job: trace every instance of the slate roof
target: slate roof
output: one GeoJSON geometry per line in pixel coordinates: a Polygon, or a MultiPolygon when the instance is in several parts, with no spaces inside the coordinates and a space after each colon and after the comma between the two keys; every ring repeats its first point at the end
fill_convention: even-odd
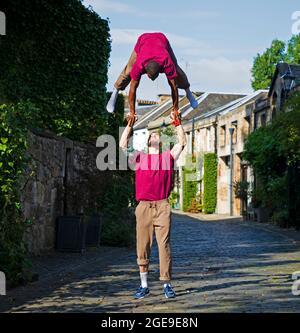
{"type": "Polygon", "coordinates": [[[276,67],[275,73],[274,73],[273,77],[269,91],[269,97],[271,96],[274,88],[274,86],[278,77],[278,75],[282,76],[289,71],[289,68],[291,70],[292,74],[296,77],[295,82],[296,80],[296,85],[300,85],[300,65],[283,63],[278,63],[276,67]]]}
{"type": "Polygon", "coordinates": [[[191,119],[204,114],[220,107],[241,98],[245,96],[245,94],[222,93],[221,93],[206,93],[205,96],[203,94],[200,98],[201,101],[196,109],[189,108],[184,114],[183,112],[183,119],[186,120],[191,120],[191,119]]]}

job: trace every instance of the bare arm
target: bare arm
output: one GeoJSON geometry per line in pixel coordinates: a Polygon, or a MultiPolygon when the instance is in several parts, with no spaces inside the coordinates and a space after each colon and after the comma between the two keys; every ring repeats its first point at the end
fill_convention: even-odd
{"type": "Polygon", "coordinates": [[[136,96],[136,92],[137,88],[139,85],[139,81],[131,80],[129,94],[129,99],[130,113],[135,114],[135,110],[136,96]]]}
{"type": "Polygon", "coordinates": [[[174,159],[177,160],[183,150],[186,145],[186,136],[183,128],[182,125],[180,125],[176,127],[177,136],[178,140],[178,143],[174,145],[174,146],[170,152],[174,159]]]}
{"type": "Polygon", "coordinates": [[[171,91],[173,103],[173,111],[178,111],[179,98],[178,95],[178,89],[176,83],[174,79],[170,80],[168,80],[168,82],[171,88],[171,91]]]}
{"type": "Polygon", "coordinates": [[[121,148],[124,150],[127,149],[128,145],[128,141],[131,134],[132,128],[133,127],[129,125],[131,124],[128,124],[122,134],[120,139],[119,146],[121,148]]]}

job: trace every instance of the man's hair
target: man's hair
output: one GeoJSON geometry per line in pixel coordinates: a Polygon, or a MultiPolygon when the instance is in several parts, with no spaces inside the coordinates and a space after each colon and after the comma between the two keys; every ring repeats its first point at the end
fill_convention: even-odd
{"type": "Polygon", "coordinates": [[[158,75],[160,70],[160,66],[157,62],[153,61],[150,61],[146,66],[146,72],[152,76],[154,76],[158,75]]]}
{"type": "MultiPolygon", "coordinates": [[[[151,136],[153,133],[157,133],[161,139],[161,134],[159,130],[157,131],[153,131],[149,133],[147,141],[147,150],[149,149],[150,145],[150,140],[151,136]]],[[[159,145],[159,149],[161,153],[162,150],[162,143],[160,140],[159,145]]]]}

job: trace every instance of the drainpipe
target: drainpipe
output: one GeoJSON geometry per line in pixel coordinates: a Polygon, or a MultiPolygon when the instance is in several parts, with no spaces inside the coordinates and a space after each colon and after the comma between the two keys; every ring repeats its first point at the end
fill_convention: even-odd
{"type": "Polygon", "coordinates": [[[195,121],[193,116],[192,123],[192,129],[191,133],[192,131],[191,136],[192,134],[191,139],[191,151],[193,156],[194,152],[194,148],[195,132],[195,121]]]}
{"type": "Polygon", "coordinates": [[[233,142],[233,136],[234,128],[229,128],[230,136],[230,169],[229,186],[229,200],[230,212],[230,216],[233,216],[233,201],[232,203],[233,191],[232,192],[233,187],[232,185],[233,179],[233,148],[232,150],[233,142]]]}

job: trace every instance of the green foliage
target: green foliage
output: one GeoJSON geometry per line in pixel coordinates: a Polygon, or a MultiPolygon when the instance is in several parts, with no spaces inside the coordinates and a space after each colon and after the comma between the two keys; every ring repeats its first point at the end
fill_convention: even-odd
{"type": "Polygon", "coordinates": [[[104,222],[101,237],[101,242],[103,245],[116,246],[129,246],[133,244],[134,240],[134,231],[135,231],[133,222],[134,220],[131,215],[131,210],[128,209],[128,206],[134,206],[135,202],[134,195],[134,173],[131,171],[121,171],[119,172],[112,172],[109,180],[106,185],[105,194],[99,198],[99,208],[104,216],[104,222]]]}
{"type": "Polygon", "coordinates": [[[183,191],[183,211],[185,212],[189,211],[193,200],[196,196],[198,191],[198,183],[196,176],[196,156],[188,155],[186,157],[186,162],[184,167],[183,168],[183,178],[184,182],[183,191]]]}
{"type": "Polygon", "coordinates": [[[250,184],[249,182],[245,181],[235,181],[233,185],[235,196],[235,197],[243,200],[247,200],[250,194],[249,188],[250,184]]]}
{"type": "Polygon", "coordinates": [[[190,203],[189,209],[188,211],[192,213],[198,213],[202,211],[203,207],[202,202],[202,198],[200,194],[196,194],[196,197],[192,198],[191,205],[190,203]]]}
{"type": "Polygon", "coordinates": [[[162,145],[162,151],[169,150],[167,149],[172,149],[174,145],[177,141],[177,137],[176,132],[173,126],[169,126],[159,130],[159,131],[161,137],[162,145]]]}
{"type": "Polygon", "coordinates": [[[270,48],[267,48],[265,52],[261,54],[259,54],[255,57],[254,62],[252,69],[252,76],[253,78],[252,83],[253,90],[266,89],[270,86],[272,78],[274,74],[276,66],[278,62],[286,60],[286,56],[285,49],[286,47],[284,42],[277,40],[273,40],[270,48]]]}
{"type": "Polygon", "coordinates": [[[26,129],[20,125],[20,120],[19,116],[22,112],[26,113],[32,107],[28,104],[18,104],[15,106],[4,105],[0,106],[0,270],[4,272],[9,280],[13,283],[17,283],[24,278],[28,263],[26,258],[27,252],[26,247],[23,241],[23,234],[26,227],[26,222],[22,215],[19,199],[19,191],[22,181],[22,176],[27,164],[27,160],[25,153],[27,148],[26,129]]]}
{"type": "Polygon", "coordinates": [[[203,207],[204,213],[209,214],[214,213],[216,208],[217,198],[217,157],[215,153],[208,153],[204,155],[204,177],[203,175],[204,186],[203,207]]]}
{"type": "Polygon", "coordinates": [[[172,208],[176,208],[175,207],[178,201],[179,197],[179,193],[175,192],[176,191],[171,191],[169,198],[169,201],[172,208]]]}
{"type": "Polygon", "coordinates": [[[259,185],[254,194],[255,198],[262,206],[270,208],[276,220],[281,225],[287,222],[285,220],[281,222],[277,220],[285,215],[279,212],[286,211],[295,215],[289,222],[292,225],[300,225],[299,216],[297,205],[300,201],[299,182],[300,148],[300,94],[295,92],[286,105],[286,112],[282,112],[276,116],[273,122],[265,127],[260,128],[248,136],[244,149],[243,158],[249,162],[259,180],[259,185]]]}
{"type": "Polygon", "coordinates": [[[265,50],[262,54],[258,54],[254,59],[252,70],[252,86],[254,90],[265,89],[269,88],[275,71],[276,65],[280,62],[287,62],[291,64],[300,64],[300,34],[293,37],[286,43],[277,39],[273,40],[271,46],[265,50]]]}
{"type": "Polygon", "coordinates": [[[298,35],[294,35],[290,40],[288,44],[288,53],[287,51],[288,61],[291,63],[300,64],[300,34],[298,35]]]}
{"type": "Polygon", "coordinates": [[[105,113],[107,72],[110,49],[110,38],[108,21],[102,19],[92,10],[87,8],[78,0],[51,1],[43,0],[17,0],[13,1],[1,0],[1,7],[8,17],[7,24],[7,35],[0,39],[0,60],[1,66],[0,89],[0,102],[11,103],[27,100],[32,101],[39,110],[37,116],[41,117],[43,128],[49,129],[58,134],[82,141],[94,141],[98,135],[104,132],[107,117],[105,113]]]}

